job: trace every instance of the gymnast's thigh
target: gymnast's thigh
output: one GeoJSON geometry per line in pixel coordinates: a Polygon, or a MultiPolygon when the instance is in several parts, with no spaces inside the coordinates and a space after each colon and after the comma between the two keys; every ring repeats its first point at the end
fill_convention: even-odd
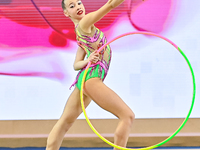
{"type": "Polygon", "coordinates": [[[119,118],[123,118],[129,116],[133,116],[133,112],[132,111],[128,106],[113,90],[108,87],[98,78],[92,78],[85,82],[84,90],[89,97],[102,108],[112,113],[119,118]]]}
{"type": "MultiPolygon", "coordinates": [[[[61,120],[63,120],[65,122],[74,122],[77,118],[82,112],[80,97],[80,91],[76,86],[73,91],[69,97],[66,104],[62,115],[60,119],[61,120]]],[[[85,95],[84,94],[84,99],[85,107],[87,107],[91,101],[91,98],[85,95]]]]}

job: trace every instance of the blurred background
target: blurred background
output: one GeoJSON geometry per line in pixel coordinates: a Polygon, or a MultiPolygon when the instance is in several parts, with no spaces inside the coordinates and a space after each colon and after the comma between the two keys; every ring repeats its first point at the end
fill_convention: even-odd
{"type": "MultiPolygon", "coordinates": [[[[77,47],[74,30],[74,26],[69,18],[66,18],[63,14],[60,0],[0,0],[0,7],[0,92],[0,120],[58,119],[61,114],[68,97],[71,92],[69,88],[75,79],[77,72],[73,70],[73,64],[77,47]]],[[[140,35],[132,35],[120,39],[112,43],[111,46],[113,53],[110,69],[107,77],[105,83],[120,95],[123,99],[132,109],[135,113],[137,118],[181,118],[185,117],[189,110],[192,98],[192,80],[190,71],[188,66],[182,55],[170,44],[163,40],[152,36],[140,35]]],[[[179,1],[175,0],[134,0],[136,1],[127,0],[103,19],[95,25],[104,31],[109,41],[121,34],[136,31],[147,31],[159,34],[171,40],[185,53],[192,65],[196,78],[197,92],[195,105],[191,117],[200,118],[199,86],[200,66],[199,38],[200,34],[199,25],[200,25],[199,1],[193,3],[187,0],[183,0],[179,1]]],[[[88,109],[88,115],[92,118],[113,118],[114,116],[102,110],[93,103],[88,109]]],[[[83,0],[87,13],[95,10],[101,7],[107,0],[97,1],[83,0]]]]}
{"type": "MultiPolygon", "coordinates": [[[[40,120],[42,121],[57,120],[61,115],[68,97],[72,91],[69,88],[75,79],[77,72],[73,70],[73,64],[77,48],[76,37],[74,31],[74,26],[69,18],[64,17],[60,0],[0,0],[0,106],[1,134],[29,134],[22,129],[16,131],[10,129],[16,128],[12,121],[21,121],[40,120]],[[13,126],[8,129],[7,123],[13,126]]],[[[112,53],[112,59],[109,72],[106,78],[105,83],[111,88],[129,105],[136,115],[137,120],[172,119],[184,120],[190,108],[193,94],[193,87],[191,73],[186,61],[176,48],[169,43],[157,37],[138,34],[121,38],[111,43],[112,53]]],[[[200,24],[200,8],[199,10],[200,1],[178,0],[126,0],[123,4],[111,12],[95,25],[104,32],[109,41],[124,33],[142,31],[152,32],[163,36],[174,42],[187,56],[193,68],[196,79],[196,101],[190,117],[196,121],[193,125],[199,129],[197,123],[200,117],[200,89],[200,32],[199,28],[200,24]]],[[[100,108],[94,102],[87,109],[88,116],[92,119],[115,120],[116,117],[100,108]]],[[[106,0],[96,1],[92,0],[82,0],[87,12],[95,11],[108,1],[106,0]]],[[[80,115],[80,121],[84,120],[84,116],[80,115]]],[[[44,132],[49,133],[51,126],[44,132]]],[[[38,126],[43,129],[46,127],[38,126]]]]}

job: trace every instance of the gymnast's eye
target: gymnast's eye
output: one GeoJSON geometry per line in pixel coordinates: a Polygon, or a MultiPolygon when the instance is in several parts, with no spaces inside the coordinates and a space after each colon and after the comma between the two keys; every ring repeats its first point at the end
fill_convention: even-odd
{"type": "Polygon", "coordinates": [[[70,6],[70,8],[74,8],[74,4],[70,4],[69,8],[70,6]]]}
{"type": "Polygon", "coordinates": [[[78,5],[81,5],[83,3],[80,1],[78,1],[78,5]]]}

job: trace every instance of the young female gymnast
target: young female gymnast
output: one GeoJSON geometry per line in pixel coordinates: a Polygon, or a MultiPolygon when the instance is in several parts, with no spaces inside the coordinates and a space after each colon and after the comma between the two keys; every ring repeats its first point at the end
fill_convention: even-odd
{"type": "Polygon", "coordinates": [[[114,144],[125,147],[128,139],[129,134],[133,121],[135,117],[132,111],[116,93],[106,86],[103,82],[104,79],[107,74],[111,58],[111,50],[109,46],[105,47],[101,52],[97,53],[98,48],[99,48],[106,43],[106,39],[103,33],[97,28],[93,25],[97,22],[113,9],[122,3],[125,0],[108,0],[108,2],[96,11],[85,15],[85,9],[83,3],[79,0],[62,0],[62,7],[64,11],[65,16],[69,17],[73,22],[75,26],[75,30],[77,37],[77,41],[79,46],[77,51],[75,60],[74,65],[74,70],[80,70],[77,76],[76,80],[73,85],[76,85],[67,102],[65,108],[61,117],[55,125],[49,135],[47,142],[46,150],[58,150],[60,147],[65,134],[69,129],[78,117],[82,112],[80,98],[80,88],[84,70],[90,60],[92,64],[88,71],[88,73],[86,76],[86,81],[84,87],[84,99],[85,107],[87,107],[91,101],[91,99],[96,103],[102,108],[110,112],[119,118],[119,123],[116,129],[114,137],[114,144]],[[87,58],[85,59],[86,54],[87,58]]]}

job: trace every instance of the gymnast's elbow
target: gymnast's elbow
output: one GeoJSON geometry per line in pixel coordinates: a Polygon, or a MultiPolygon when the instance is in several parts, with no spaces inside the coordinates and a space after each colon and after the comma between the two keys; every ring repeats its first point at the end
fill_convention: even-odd
{"type": "Polygon", "coordinates": [[[85,61],[80,61],[82,62],[78,62],[74,63],[73,67],[75,71],[78,71],[82,69],[85,65],[83,62],[85,61]]]}
{"type": "Polygon", "coordinates": [[[110,7],[115,8],[125,1],[126,0],[109,0],[108,3],[110,6],[110,7]]]}
{"type": "Polygon", "coordinates": [[[73,65],[74,70],[76,71],[81,70],[75,65],[73,65]]]}

